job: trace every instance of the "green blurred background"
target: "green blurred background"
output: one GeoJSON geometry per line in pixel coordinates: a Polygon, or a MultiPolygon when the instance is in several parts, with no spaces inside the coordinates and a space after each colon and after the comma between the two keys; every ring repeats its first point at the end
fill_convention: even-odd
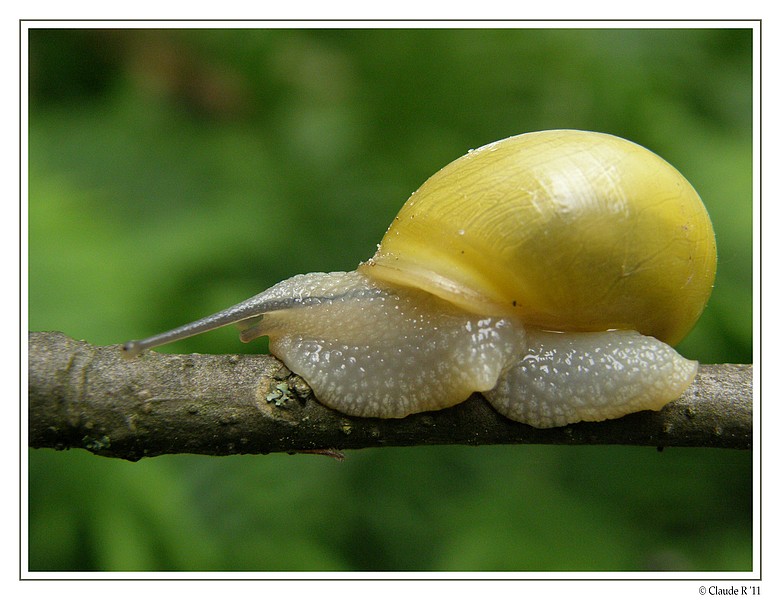
{"type": "MultiPolygon", "coordinates": [[[[430,174],[471,148],[527,130],[578,128],[610,132],[646,145],[675,165],[698,189],[712,216],[719,244],[719,270],[712,300],[696,329],[678,348],[701,362],[752,362],[752,31],[747,29],[259,30],[29,30],[29,329],[58,330],[95,344],[112,344],[160,331],[221,309],[297,272],[350,270],[370,255],[401,204],[430,174]]],[[[29,451],[29,569],[34,570],[750,570],[752,566],[752,453],[703,449],[500,446],[496,447],[431,447],[350,451],[342,463],[320,456],[159,457],[134,464],[94,456],[82,451],[29,451]]],[[[263,347],[241,345],[231,327],[167,347],[174,352],[251,352],[263,347]]]]}

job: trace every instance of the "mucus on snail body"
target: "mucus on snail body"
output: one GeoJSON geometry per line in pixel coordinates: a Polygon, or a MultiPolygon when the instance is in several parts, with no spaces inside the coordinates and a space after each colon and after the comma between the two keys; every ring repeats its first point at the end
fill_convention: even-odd
{"type": "Polygon", "coordinates": [[[334,409],[355,416],[394,418],[452,406],[480,391],[501,415],[537,427],[553,427],[581,421],[600,421],[642,410],[657,410],[681,395],[696,375],[697,363],[682,357],[672,347],[695,325],[711,293],[716,269],[716,243],[710,219],[697,193],[677,170],[649,150],[613,135],[573,130],[552,130],[518,135],[473,150],[440,170],[410,197],[388,229],[375,255],[352,272],[300,274],[228,309],[163,334],[125,344],[122,352],[129,358],[149,348],[232,323],[239,325],[243,342],[268,335],[271,352],[309,383],[319,401],[334,409]]]}

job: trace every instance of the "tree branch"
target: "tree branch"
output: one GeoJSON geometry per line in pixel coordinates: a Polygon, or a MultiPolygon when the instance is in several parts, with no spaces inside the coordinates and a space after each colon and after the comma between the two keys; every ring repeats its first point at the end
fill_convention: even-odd
{"type": "Polygon", "coordinates": [[[29,333],[29,445],[34,448],[83,448],[100,455],[131,460],[172,453],[220,455],[254,453],[323,451],[372,447],[441,444],[623,444],[661,447],[688,446],[749,449],[752,441],[752,365],[702,365],[694,383],[682,397],[658,412],[648,411],[601,423],[583,423],[552,429],[538,429],[503,418],[478,393],[454,408],[397,419],[352,418],[324,407],[315,400],[308,385],[271,355],[174,355],[151,352],[133,361],[121,358],[118,345],[97,347],[71,339],[58,332],[29,333]]]}

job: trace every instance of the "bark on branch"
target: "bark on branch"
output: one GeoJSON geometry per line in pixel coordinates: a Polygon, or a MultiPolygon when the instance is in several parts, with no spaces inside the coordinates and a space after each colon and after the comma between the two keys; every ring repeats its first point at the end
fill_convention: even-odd
{"type": "Polygon", "coordinates": [[[266,355],[173,355],[151,352],[133,361],[121,358],[118,346],[96,347],[56,332],[29,333],[29,446],[35,448],[83,448],[100,455],[131,460],[171,453],[192,453],[213,455],[353,449],[370,447],[440,444],[619,444],[661,447],[688,446],[749,449],[752,442],[752,365],[702,365],[696,380],[683,396],[658,412],[648,411],[601,423],[584,423],[552,429],[538,429],[506,419],[494,411],[478,393],[454,408],[397,419],[352,418],[324,407],[315,400],[305,382],[285,368],[276,358],[266,355]]]}

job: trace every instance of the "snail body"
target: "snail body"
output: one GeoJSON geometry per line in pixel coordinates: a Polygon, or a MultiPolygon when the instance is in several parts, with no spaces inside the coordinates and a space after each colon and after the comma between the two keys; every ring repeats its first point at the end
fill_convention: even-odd
{"type": "Polygon", "coordinates": [[[352,272],[298,274],[231,308],[161,335],[124,345],[125,356],[230,323],[239,323],[243,342],[267,335],[271,352],[309,383],[318,399],[331,408],[356,416],[395,418],[454,405],[478,391],[504,416],[538,427],[558,426],[583,420],[598,421],[642,410],[657,410],[680,395],[695,377],[698,363],[683,358],[672,347],[695,325],[711,293],[716,267],[715,239],[707,211],[691,185],[671,165],[639,145],[607,134],[556,129],[511,137],[474,150],[443,168],[410,197],[388,229],[374,256],[352,272]]]}

